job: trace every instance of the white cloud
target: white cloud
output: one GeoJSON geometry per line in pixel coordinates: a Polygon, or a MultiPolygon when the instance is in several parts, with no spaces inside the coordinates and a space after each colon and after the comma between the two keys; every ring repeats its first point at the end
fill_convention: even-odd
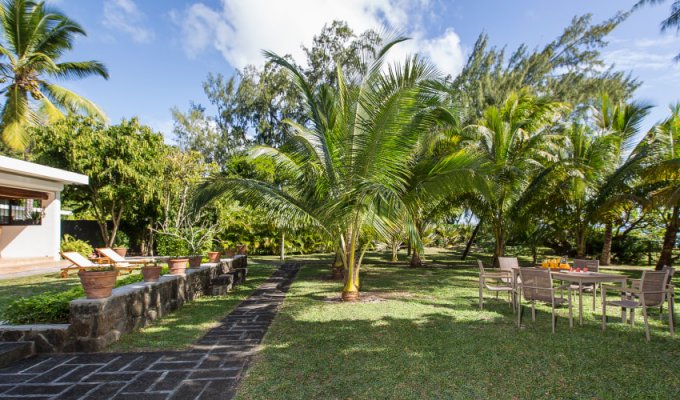
{"type": "Polygon", "coordinates": [[[394,47],[394,57],[417,52],[430,58],[438,67],[442,73],[456,75],[461,69],[464,62],[459,37],[451,27],[439,37],[425,37],[422,18],[430,12],[428,0],[296,0],[280,1],[258,0],[222,0],[221,8],[216,9],[201,3],[195,3],[181,12],[176,11],[171,14],[181,30],[184,50],[191,57],[197,57],[205,51],[218,50],[233,67],[241,68],[248,64],[260,64],[264,61],[261,52],[264,48],[280,54],[291,54],[299,62],[305,61],[301,44],[309,45],[314,35],[319,33],[324,25],[336,20],[345,20],[354,31],[359,33],[369,29],[380,31],[387,27],[406,34],[413,39],[394,47]]]}
{"type": "Polygon", "coordinates": [[[144,25],[145,15],[139,9],[133,0],[107,0],[104,4],[104,18],[103,23],[107,28],[125,33],[131,36],[133,40],[139,43],[147,43],[153,40],[154,36],[154,32],[144,25]]]}

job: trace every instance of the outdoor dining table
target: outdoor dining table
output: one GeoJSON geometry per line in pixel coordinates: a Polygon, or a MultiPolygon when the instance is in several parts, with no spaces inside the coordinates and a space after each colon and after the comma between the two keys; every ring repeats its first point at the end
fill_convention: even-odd
{"type": "MultiPolygon", "coordinates": [[[[553,279],[559,280],[572,283],[579,285],[579,324],[582,325],[583,321],[582,313],[583,309],[582,297],[584,284],[591,284],[608,282],[621,284],[622,289],[626,288],[627,277],[621,275],[597,272],[580,272],[558,271],[551,271],[551,275],[553,279]]],[[[513,289],[513,300],[517,305],[516,295],[518,295],[517,287],[517,283],[519,275],[519,268],[513,268],[513,277],[512,281],[513,289]]],[[[624,291],[622,291],[622,300],[624,296],[624,291]]]]}

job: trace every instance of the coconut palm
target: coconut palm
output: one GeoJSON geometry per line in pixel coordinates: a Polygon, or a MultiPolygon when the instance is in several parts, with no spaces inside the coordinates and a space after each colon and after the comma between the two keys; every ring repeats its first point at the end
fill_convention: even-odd
{"type": "Polygon", "coordinates": [[[520,202],[531,182],[544,167],[543,162],[552,156],[548,148],[553,134],[549,131],[559,115],[561,105],[533,96],[525,90],[511,95],[499,106],[490,106],[484,111],[482,119],[478,123],[463,130],[463,146],[472,151],[479,152],[486,178],[466,200],[472,211],[481,219],[490,224],[495,242],[494,257],[503,256],[507,239],[513,228],[514,221],[509,216],[517,213],[520,202]]]}
{"type": "Polygon", "coordinates": [[[61,61],[63,54],[72,48],[76,35],[86,35],[82,27],[61,13],[48,7],[42,2],[35,2],[28,0],[5,0],[0,5],[0,22],[2,26],[2,37],[0,43],[0,82],[7,84],[2,91],[6,98],[2,111],[2,137],[7,146],[16,150],[24,150],[28,143],[26,127],[46,120],[51,122],[63,117],[64,112],[84,113],[101,119],[105,118],[104,113],[92,102],[63,87],[48,81],[47,78],[61,79],[82,78],[93,75],[98,75],[108,79],[108,73],[104,65],[96,61],[83,61],[79,62],[61,61]]]}
{"type": "Polygon", "coordinates": [[[620,209],[622,205],[633,201],[630,180],[626,178],[631,176],[621,172],[626,170],[630,171],[630,165],[636,164],[642,149],[637,146],[640,142],[638,137],[640,125],[645,116],[649,113],[651,106],[646,104],[637,102],[629,103],[620,102],[616,104],[608,95],[602,95],[598,103],[592,110],[596,128],[603,134],[608,132],[612,137],[612,157],[608,159],[612,165],[607,166],[608,172],[593,203],[592,208],[598,218],[604,222],[604,238],[600,261],[600,265],[609,265],[611,260],[611,248],[613,237],[613,220],[620,216],[620,209]]]}
{"type": "Polygon", "coordinates": [[[363,255],[370,243],[370,234],[387,236],[389,232],[389,218],[395,210],[404,208],[401,200],[409,175],[412,155],[420,134],[426,130],[434,117],[432,98],[423,84],[436,77],[434,68],[416,57],[409,58],[401,65],[384,66],[384,58],[390,48],[405,39],[397,38],[386,43],[367,64],[366,71],[347,78],[338,67],[337,88],[328,86],[312,87],[301,71],[284,58],[269,52],[265,53],[268,58],[288,71],[303,95],[306,121],[287,121],[294,133],[281,148],[257,147],[251,152],[254,157],[266,157],[273,160],[279,172],[288,177],[285,185],[276,186],[263,182],[244,179],[232,180],[217,177],[207,182],[200,196],[202,203],[222,194],[256,206],[265,206],[271,216],[287,224],[311,224],[322,227],[330,235],[336,238],[344,272],[343,300],[353,300],[359,297],[359,276],[363,255]]]}
{"type": "Polygon", "coordinates": [[[674,260],[672,253],[677,243],[677,237],[680,230],[680,103],[671,106],[671,116],[653,129],[648,136],[652,150],[651,162],[648,167],[644,169],[641,175],[643,182],[651,188],[650,197],[654,205],[660,205],[668,208],[668,221],[664,237],[661,253],[656,265],[656,269],[660,269],[665,265],[672,265],[674,260]]]}

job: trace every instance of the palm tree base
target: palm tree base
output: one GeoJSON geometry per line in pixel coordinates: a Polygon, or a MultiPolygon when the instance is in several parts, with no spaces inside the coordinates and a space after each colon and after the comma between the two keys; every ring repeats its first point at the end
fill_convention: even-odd
{"type": "Polygon", "coordinates": [[[339,280],[344,278],[344,269],[342,265],[340,266],[332,266],[331,271],[331,278],[334,280],[339,280]]]}
{"type": "Polygon", "coordinates": [[[351,302],[358,301],[360,298],[360,293],[357,291],[343,291],[341,297],[343,302],[351,302]]]}

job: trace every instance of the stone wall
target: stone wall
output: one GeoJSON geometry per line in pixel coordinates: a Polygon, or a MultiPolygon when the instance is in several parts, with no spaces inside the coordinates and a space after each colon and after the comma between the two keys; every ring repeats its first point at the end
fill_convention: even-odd
{"type": "Polygon", "coordinates": [[[0,325],[0,341],[34,341],[36,353],[82,351],[99,351],[119,339],[121,335],[149,325],[153,321],[181,307],[186,301],[190,301],[202,296],[225,293],[229,288],[220,288],[215,286],[240,283],[247,273],[247,256],[237,256],[232,259],[223,259],[218,263],[207,263],[196,269],[188,269],[185,276],[163,275],[158,282],[150,283],[141,282],[116,288],[110,297],[103,299],[77,299],[70,302],[70,324],[7,326],[0,325]],[[233,275],[232,279],[224,279],[226,275],[233,275]]]}

